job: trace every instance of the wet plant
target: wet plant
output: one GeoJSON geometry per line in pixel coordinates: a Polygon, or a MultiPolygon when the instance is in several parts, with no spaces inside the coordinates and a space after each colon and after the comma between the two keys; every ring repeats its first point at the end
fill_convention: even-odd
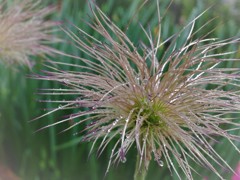
{"type": "Polygon", "coordinates": [[[136,167],[134,178],[138,180],[145,179],[149,164],[152,159],[161,167],[166,165],[171,173],[175,173],[181,180],[183,172],[187,179],[193,179],[193,172],[197,173],[191,165],[190,161],[209,169],[217,175],[220,179],[224,178],[218,167],[226,168],[234,172],[225,160],[216,152],[212,143],[217,143],[220,138],[226,138],[239,153],[240,151],[233,141],[239,141],[240,136],[235,134],[239,127],[240,90],[239,92],[240,69],[235,67],[224,67],[224,63],[229,62],[236,65],[240,60],[231,57],[235,52],[223,50],[230,45],[237,45],[240,39],[235,37],[223,40],[209,37],[210,33],[199,36],[199,32],[213,21],[208,21],[196,30],[194,25],[205,12],[201,13],[174,35],[166,39],[162,39],[161,25],[162,19],[160,15],[159,2],[156,0],[158,19],[158,30],[156,34],[140,25],[143,33],[147,38],[148,42],[142,42],[140,47],[135,45],[128,36],[101,11],[95,4],[91,5],[92,18],[90,22],[84,22],[103,38],[104,42],[99,40],[82,29],[74,26],[79,32],[75,33],[64,26],[63,30],[71,39],[74,44],[85,56],[81,57],[58,52],[61,55],[75,58],[76,63],[54,61],[42,75],[34,75],[33,78],[48,81],[60,82],[65,88],[57,89],[40,89],[40,95],[64,95],[64,99],[46,101],[49,103],[58,104],[54,109],[33,120],[37,120],[57,111],[74,109],[79,112],[69,114],[59,121],[41,128],[40,130],[66,122],[72,122],[63,131],[67,131],[77,126],[86,126],[80,133],[83,137],[83,141],[92,141],[90,155],[96,146],[100,156],[110,142],[114,142],[108,164],[107,173],[112,163],[126,162],[129,149],[136,147],[137,154],[136,167]],[[179,42],[180,37],[185,35],[185,42],[179,42]],[[65,70],[59,67],[75,68],[75,70],[65,70]]]}

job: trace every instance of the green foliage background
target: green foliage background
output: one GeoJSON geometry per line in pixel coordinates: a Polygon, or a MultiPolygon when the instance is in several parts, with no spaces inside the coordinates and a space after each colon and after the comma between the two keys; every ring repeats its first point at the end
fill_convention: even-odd
{"type": "MultiPolygon", "coordinates": [[[[36,133],[33,132],[45,125],[55,122],[60,119],[63,113],[55,113],[33,123],[29,123],[30,120],[44,113],[44,109],[53,107],[54,105],[50,103],[40,103],[36,101],[39,99],[56,99],[64,97],[41,96],[36,93],[40,88],[59,88],[58,84],[51,82],[34,80],[27,77],[29,74],[38,73],[45,68],[43,65],[44,60],[39,57],[31,57],[37,63],[31,71],[25,67],[7,67],[3,64],[0,65],[0,162],[13,170],[16,175],[25,180],[49,179],[53,180],[57,179],[82,180],[88,179],[93,180],[103,179],[111,150],[111,145],[99,158],[93,155],[88,159],[88,153],[92,143],[80,142],[81,135],[73,135],[77,129],[61,134],[57,134],[66,125],[52,127],[36,133]]],[[[196,29],[213,17],[218,16],[219,18],[201,32],[200,36],[217,27],[211,35],[211,37],[217,37],[221,39],[239,35],[239,20],[237,15],[228,7],[219,0],[205,1],[179,0],[175,0],[165,16],[162,24],[163,40],[175,33],[180,29],[195,16],[213,4],[213,6],[196,24],[196,29]]],[[[138,24],[139,22],[146,28],[150,26],[153,33],[156,26],[157,21],[155,1],[151,1],[138,12],[139,7],[143,1],[138,1],[124,0],[120,1],[108,0],[99,0],[97,2],[103,11],[122,29],[124,29],[136,11],[139,13],[132,19],[132,23],[127,32],[128,36],[136,43],[147,40],[138,24]]],[[[63,21],[64,25],[76,32],[75,28],[71,26],[69,22],[71,22],[98,38],[102,39],[81,21],[83,20],[89,20],[90,9],[85,0],[69,0],[67,1],[61,0],[44,1],[44,5],[54,4],[58,4],[58,10],[54,15],[48,18],[55,20],[63,21]]],[[[127,156],[127,162],[111,168],[110,172],[104,179],[109,180],[132,179],[135,166],[135,150],[133,147],[132,150],[127,156]]],[[[220,143],[213,145],[217,150],[232,167],[235,167],[239,159],[239,155],[231,145],[221,138],[220,143]]],[[[166,166],[160,168],[154,161],[150,165],[147,179],[156,180],[162,179],[165,180],[177,179],[174,174],[171,176],[166,166]]],[[[85,55],[68,43],[58,43],[55,48],[62,51],[79,56],[85,55]]],[[[193,167],[204,177],[208,177],[208,179],[217,179],[216,175],[201,167],[196,167],[193,163],[193,167]]],[[[77,63],[76,60],[65,57],[57,56],[52,60],[77,63]]],[[[170,1],[166,0],[160,0],[161,9],[162,15],[170,1]]],[[[60,29],[56,34],[67,41],[71,40],[60,29]]],[[[228,180],[233,173],[224,170],[221,171],[228,180]]],[[[238,57],[240,57],[239,47],[231,46],[226,50],[238,50],[238,57]]],[[[240,67],[240,64],[232,64],[226,63],[225,66],[234,66],[240,67]]],[[[196,175],[196,179],[202,179],[202,177],[196,175]]],[[[239,142],[236,146],[240,147],[239,142]]]]}

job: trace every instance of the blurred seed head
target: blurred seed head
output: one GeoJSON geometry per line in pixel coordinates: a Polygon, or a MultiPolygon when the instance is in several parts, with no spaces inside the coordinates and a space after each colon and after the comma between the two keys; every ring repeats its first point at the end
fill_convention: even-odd
{"type": "Polygon", "coordinates": [[[59,23],[44,19],[49,15],[54,12],[55,8],[51,7],[41,8],[41,1],[22,0],[24,1],[16,1],[11,3],[4,1],[0,3],[0,58],[3,63],[11,65],[11,64],[15,64],[28,65],[30,68],[33,64],[30,60],[30,56],[36,56],[41,55],[52,54],[52,50],[49,44],[56,42],[58,38],[54,38],[50,31],[59,23]]]}
{"type": "MultiPolygon", "coordinates": [[[[144,165],[146,170],[151,159],[155,160],[161,168],[165,164],[171,172],[175,172],[181,180],[181,170],[188,179],[193,179],[192,173],[195,169],[189,164],[189,160],[209,169],[215,173],[222,179],[219,168],[215,166],[226,167],[233,171],[226,161],[214,149],[211,143],[216,143],[219,137],[227,139],[239,153],[238,148],[234,145],[233,140],[239,141],[239,136],[233,134],[238,130],[240,125],[239,121],[240,95],[239,87],[240,75],[239,68],[229,67],[224,67],[225,62],[239,63],[239,59],[225,57],[235,52],[218,52],[230,45],[239,43],[239,38],[232,38],[224,40],[210,39],[204,35],[196,38],[196,33],[206,26],[210,21],[205,24],[199,29],[195,30],[195,22],[201,17],[203,13],[195,18],[178,33],[165,40],[161,38],[161,20],[158,1],[157,6],[159,25],[157,33],[153,34],[145,29],[140,25],[149,42],[137,47],[121,29],[116,25],[96,6],[92,5],[92,22],[86,22],[92,29],[103,37],[104,41],[97,39],[83,30],[77,27],[78,35],[66,28],[62,28],[81,51],[85,53],[85,57],[72,56],[77,60],[75,64],[64,62],[53,62],[57,65],[74,69],[70,71],[50,66],[44,75],[37,75],[33,78],[58,82],[64,85],[64,89],[42,89],[40,94],[47,95],[64,95],[64,100],[50,100],[51,103],[61,103],[58,107],[35,119],[36,120],[59,110],[78,109],[77,113],[68,115],[63,119],[40,129],[39,130],[65,122],[72,121],[71,125],[63,131],[69,130],[78,125],[86,125],[83,135],[83,141],[93,141],[91,152],[94,146],[98,146],[98,154],[100,155],[110,142],[115,142],[109,160],[107,171],[112,163],[121,162],[126,162],[127,154],[131,147],[136,147],[137,152],[140,156],[140,166],[144,165]],[[184,42],[179,43],[180,35],[187,35],[184,42]],[[162,56],[158,54],[164,49],[162,56]]],[[[67,54],[62,51],[62,55],[71,56],[67,54]]]]}

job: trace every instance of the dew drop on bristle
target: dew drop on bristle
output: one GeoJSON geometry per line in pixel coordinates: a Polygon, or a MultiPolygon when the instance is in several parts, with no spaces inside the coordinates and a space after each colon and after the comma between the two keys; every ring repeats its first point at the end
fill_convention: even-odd
{"type": "Polygon", "coordinates": [[[164,162],[162,160],[158,159],[157,161],[160,167],[163,167],[164,166],[164,162]]]}
{"type": "Polygon", "coordinates": [[[126,157],[124,157],[120,159],[122,163],[125,163],[127,161],[126,157]]]}
{"type": "Polygon", "coordinates": [[[78,135],[77,131],[76,133],[73,133],[73,136],[77,136],[78,135]]]}
{"type": "Polygon", "coordinates": [[[68,79],[64,79],[63,82],[67,84],[69,81],[68,79]]]}
{"type": "Polygon", "coordinates": [[[156,156],[158,157],[155,157],[155,162],[156,160],[158,164],[161,168],[162,167],[164,166],[164,162],[161,160],[160,156],[156,156]]]}

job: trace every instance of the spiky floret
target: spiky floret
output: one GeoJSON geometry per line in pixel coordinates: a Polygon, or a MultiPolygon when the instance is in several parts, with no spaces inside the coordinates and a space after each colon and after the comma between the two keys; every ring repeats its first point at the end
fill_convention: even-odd
{"type": "MultiPolygon", "coordinates": [[[[193,40],[195,22],[202,14],[198,16],[183,28],[179,33],[165,41],[161,41],[161,30],[155,38],[142,28],[149,40],[150,46],[145,45],[140,49],[135,46],[123,31],[122,31],[95,5],[92,12],[93,18],[92,23],[87,23],[90,27],[104,37],[104,42],[98,40],[83,30],[78,28],[79,34],[75,34],[69,30],[63,29],[76,44],[80,51],[84,52],[90,58],[72,57],[87,65],[80,65],[61,62],[54,62],[55,64],[79,68],[79,71],[67,71],[51,66],[45,75],[38,75],[34,78],[59,82],[65,85],[66,89],[45,89],[40,94],[73,95],[79,96],[74,100],[60,100],[61,106],[37,118],[41,118],[55,111],[79,107],[83,107],[87,110],[78,113],[69,115],[69,117],[40,129],[53,126],[74,119],[80,120],[63,131],[65,131],[85,122],[90,123],[85,129],[84,140],[93,141],[92,149],[100,140],[98,149],[100,155],[109,143],[115,140],[109,162],[108,169],[112,163],[119,161],[126,162],[126,154],[133,145],[137,147],[137,151],[139,155],[139,168],[143,166],[147,168],[152,155],[161,167],[165,161],[170,171],[174,171],[181,178],[176,166],[179,166],[188,179],[193,179],[192,174],[193,169],[189,163],[189,159],[210,169],[222,179],[222,177],[210,160],[221,166],[225,166],[232,170],[228,163],[218,155],[209,142],[217,137],[225,138],[239,151],[232,141],[239,140],[239,136],[232,135],[231,131],[238,130],[240,125],[234,115],[239,114],[240,100],[239,82],[240,78],[239,68],[225,68],[220,65],[225,62],[230,61],[236,63],[239,59],[226,59],[224,56],[233,52],[226,52],[215,54],[216,50],[228,45],[240,42],[238,38],[223,40],[207,39],[203,36],[193,40]],[[180,34],[186,31],[189,33],[184,43],[177,49],[175,45],[180,34]],[[157,54],[159,50],[171,38],[171,44],[160,59],[157,54]],[[223,129],[221,125],[231,125],[232,129],[223,129]],[[214,85],[210,88],[206,88],[210,84],[214,85]]],[[[61,55],[72,56],[63,53],[61,55]]],[[[160,15],[158,8],[159,21],[160,15]]],[[[161,23],[158,28],[161,29],[161,23]]]]}
{"type": "Polygon", "coordinates": [[[55,8],[53,7],[40,8],[41,1],[22,0],[24,1],[16,1],[11,3],[3,2],[0,3],[0,55],[1,61],[7,64],[18,64],[31,66],[29,56],[36,55],[52,54],[49,44],[57,41],[50,32],[53,31],[53,27],[60,23],[45,20],[46,17],[53,12],[55,8]]]}

